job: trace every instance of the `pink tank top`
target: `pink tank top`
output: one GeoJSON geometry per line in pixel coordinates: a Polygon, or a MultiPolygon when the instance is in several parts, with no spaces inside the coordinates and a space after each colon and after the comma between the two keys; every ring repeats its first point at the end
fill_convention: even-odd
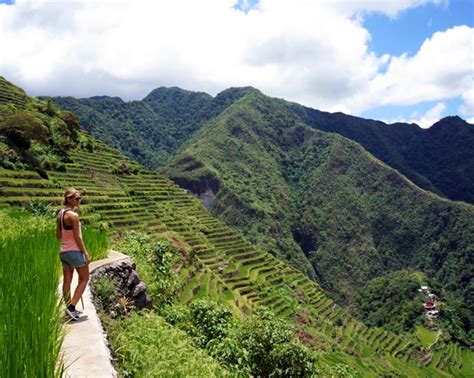
{"type": "MultiPolygon", "coordinates": [[[[61,253],[65,252],[74,251],[81,251],[81,250],[75,240],[73,232],[72,226],[67,226],[64,222],[64,216],[67,211],[73,211],[69,209],[62,209],[59,214],[60,219],[61,231],[61,244],[60,251],[61,253]]],[[[82,238],[81,226],[79,222],[79,234],[82,238]]]]}

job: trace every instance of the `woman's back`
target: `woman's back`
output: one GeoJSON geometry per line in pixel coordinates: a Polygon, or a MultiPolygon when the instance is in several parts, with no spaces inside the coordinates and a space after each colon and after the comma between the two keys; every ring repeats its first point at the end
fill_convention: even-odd
{"type": "MultiPolygon", "coordinates": [[[[58,213],[59,220],[61,227],[61,244],[60,251],[61,253],[65,252],[74,251],[80,251],[81,249],[77,243],[75,238],[72,224],[68,225],[65,221],[67,217],[66,214],[71,211],[72,213],[72,209],[68,208],[64,208],[58,213]]],[[[82,239],[81,228],[79,222],[79,234],[82,239]]]]}

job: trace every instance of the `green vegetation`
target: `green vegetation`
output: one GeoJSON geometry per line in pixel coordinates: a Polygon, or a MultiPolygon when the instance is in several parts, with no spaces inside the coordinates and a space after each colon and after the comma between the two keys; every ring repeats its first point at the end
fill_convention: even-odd
{"type": "MultiPolygon", "coordinates": [[[[152,237],[136,232],[129,232],[119,243],[120,250],[134,257],[141,277],[147,281],[156,308],[169,323],[185,331],[192,339],[195,346],[204,349],[221,364],[232,371],[237,371],[241,374],[266,375],[273,373],[288,375],[308,375],[314,368],[314,359],[307,348],[300,343],[293,334],[288,323],[277,319],[268,312],[258,316],[253,316],[251,321],[242,321],[226,306],[203,300],[192,301],[187,308],[178,304],[179,292],[185,280],[189,278],[189,269],[193,268],[189,256],[181,254],[167,239],[152,237]],[[188,274],[178,274],[175,269],[177,266],[188,270],[188,274]]],[[[103,278],[94,282],[94,290],[103,307],[110,306],[115,296],[112,281],[103,278]]],[[[114,323],[109,323],[109,333],[114,333],[116,328],[122,327],[122,319],[114,323]]],[[[147,375],[154,371],[147,367],[141,373],[147,375]]],[[[113,348],[121,348],[119,341],[113,348]]],[[[120,359],[127,359],[119,353],[120,359]]],[[[120,364],[125,362],[120,360],[120,364]]]]}
{"type": "Polygon", "coordinates": [[[392,125],[388,125],[382,122],[350,116],[340,113],[331,114],[294,104],[290,104],[291,109],[305,123],[313,128],[328,132],[334,132],[359,143],[368,151],[378,158],[399,171],[420,187],[445,196],[453,200],[458,200],[474,203],[474,173],[471,168],[474,160],[474,153],[471,147],[474,141],[474,125],[469,124],[457,116],[444,118],[428,129],[422,129],[414,124],[397,123],[392,125]]]}
{"type": "MultiPolygon", "coordinates": [[[[0,209],[0,292],[0,356],[0,377],[17,376],[60,376],[63,366],[58,360],[62,337],[62,313],[57,296],[60,275],[59,242],[55,237],[54,224],[54,213],[46,206],[42,207],[34,203],[29,206],[30,211],[6,209],[0,209]]],[[[101,258],[106,254],[107,242],[107,235],[91,228],[87,228],[83,232],[92,260],[101,258]]]]}
{"type": "Polygon", "coordinates": [[[34,376],[61,376],[62,365],[57,363],[62,339],[62,324],[58,299],[56,295],[60,274],[60,267],[58,255],[58,243],[54,236],[54,231],[51,224],[47,227],[44,221],[33,219],[25,213],[9,212],[1,210],[0,250],[0,376],[5,377],[34,376]]]}
{"type": "Polygon", "coordinates": [[[198,128],[248,91],[247,87],[224,91],[215,98],[205,93],[187,91],[177,88],[166,88],[162,87],[154,90],[141,101],[125,102],[116,97],[99,96],[80,100],[70,97],[56,97],[52,99],[56,104],[79,115],[82,127],[91,134],[109,145],[120,150],[126,155],[152,169],[163,166],[198,128]]]}
{"type": "Polygon", "coordinates": [[[91,284],[95,298],[95,302],[96,306],[99,306],[99,309],[104,312],[107,312],[113,304],[116,299],[117,295],[115,289],[115,284],[112,279],[106,276],[102,276],[100,277],[91,279],[91,284]]]}
{"type": "Polygon", "coordinates": [[[416,334],[422,344],[425,348],[427,348],[433,344],[436,341],[437,337],[437,332],[433,331],[431,331],[425,327],[420,325],[416,327],[416,334]]]}
{"type": "Polygon", "coordinates": [[[94,261],[102,259],[106,257],[108,252],[109,239],[107,234],[105,232],[101,231],[96,228],[90,226],[83,229],[83,237],[84,243],[88,251],[91,261],[94,261]]]}
{"type": "Polygon", "coordinates": [[[421,315],[423,308],[423,303],[424,297],[418,297],[418,291],[421,283],[416,275],[408,271],[398,271],[374,279],[370,281],[359,290],[354,300],[354,304],[357,312],[367,326],[374,327],[386,326],[386,328],[396,332],[409,331],[413,330],[416,322],[421,315]]]}
{"type": "MultiPolygon", "coordinates": [[[[151,167],[161,166],[179,150],[179,153],[163,172],[180,185],[201,196],[213,213],[243,231],[247,237],[261,248],[287,261],[321,284],[340,303],[350,303],[358,288],[372,278],[389,272],[408,268],[421,269],[463,302],[459,308],[474,314],[473,302],[468,288],[470,272],[467,256],[472,249],[472,207],[442,201],[438,198],[417,190],[410,183],[356,145],[333,135],[318,133],[315,129],[339,133],[360,143],[376,156],[405,174],[420,186],[448,197],[470,201],[473,193],[471,172],[473,127],[457,118],[446,118],[426,132],[413,125],[388,126],[382,123],[338,114],[323,113],[284,101],[266,98],[251,88],[227,90],[214,99],[176,89],[159,88],[142,102],[125,103],[118,99],[104,98],[77,100],[70,98],[56,100],[83,115],[85,128],[93,114],[109,118],[101,136],[110,143],[107,135],[126,128],[116,126],[132,115],[126,109],[148,105],[167,121],[154,124],[149,117],[147,123],[160,132],[174,124],[190,124],[186,118],[196,106],[192,100],[199,97],[202,101],[199,113],[194,111],[195,124],[181,129],[190,131],[173,137],[175,147],[140,145],[142,151],[168,151],[161,163],[150,163],[116,143],[111,143],[151,167]],[[211,105],[223,97],[225,106],[211,105]],[[453,274],[458,266],[465,267],[459,275],[453,274]]],[[[472,329],[473,317],[466,314],[462,321],[466,330],[472,329]]],[[[149,129],[144,140],[165,140],[153,136],[149,129]]],[[[131,121],[126,124],[136,131],[140,122],[131,121]]]]}
{"type": "Polygon", "coordinates": [[[0,77],[0,166],[10,169],[36,169],[42,177],[48,174],[44,170],[51,169],[63,170],[67,157],[66,150],[79,141],[79,119],[70,112],[58,110],[51,102],[46,102],[28,97],[22,90],[0,77]],[[22,100],[12,101],[12,97],[18,97],[22,100]]]}
{"type": "MultiPolygon", "coordinates": [[[[207,199],[213,213],[238,228],[259,247],[287,260],[310,277],[314,277],[338,303],[350,303],[357,290],[373,278],[394,271],[411,268],[423,271],[443,288],[455,294],[470,309],[474,308],[469,289],[472,266],[468,259],[474,248],[474,208],[470,205],[446,201],[428,192],[421,190],[397,172],[367,153],[361,146],[335,134],[324,133],[308,127],[289,111],[285,102],[270,99],[256,92],[252,92],[235,103],[218,117],[200,130],[164,172],[182,186],[207,199]]],[[[472,317],[465,325],[467,330],[473,326],[472,317]]]]}
{"type": "Polygon", "coordinates": [[[183,332],[176,329],[168,324],[157,314],[143,312],[145,313],[134,313],[116,325],[109,334],[115,356],[118,360],[118,372],[125,377],[134,376],[167,376],[172,372],[173,376],[200,376],[211,377],[231,375],[202,350],[193,347],[191,339],[183,332]]]}
{"type": "MultiPolygon", "coordinates": [[[[365,149],[378,158],[399,171],[420,187],[454,200],[461,200],[474,204],[474,173],[470,168],[474,162],[474,153],[471,147],[474,142],[474,127],[457,117],[446,117],[426,131],[414,124],[399,123],[392,125],[338,113],[323,112],[296,104],[278,100],[271,100],[277,102],[303,124],[322,131],[336,133],[360,143],[365,149]]],[[[231,88],[219,94],[214,98],[204,93],[187,91],[176,88],[157,88],[141,101],[124,102],[120,99],[103,96],[86,99],[56,97],[52,100],[62,107],[78,114],[81,119],[81,126],[93,135],[152,169],[163,166],[185,144],[189,144],[193,134],[234,102],[255,89],[249,88],[231,88]]]]}
{"type": "Polygon", "coordinates": [[[149,282],[148,290],[152,298],[155,305],[162,306],[172,302],[183,285],[183,281],[180,276],[173,268],[180,262],[189,266],[191,261],[186,261],[180,257],[179,252],[169,241],[164,235],[157,236],[153,237],[144,233],[134,231],[130,231],[115,243],[114,248],[132,257],[137,264],[138,274],[147,282],[149,282]]]}
{"type": "MultiPolygon", "coordinates": [[[[257,247],[248,242],[239,231],[214,218],[197,200],[167,179],[150,172],[98,141],[82,133],[77,144],[67,150],[68,158],[63,170],[47,170],[43,177],[31,170],[0,170],[0,205],[25,205],[34,200],[54,207],[59,205],[64,188],[70,185],[80,189],[82,197],[81,219],[84,224],[95,225],[122,239],[114,245],[134,257],[140,276],[146,283],[157,307],[150,314],[158,329],[162,320],[156,313],[161,313],[176,324],[186,324],[187,340],[205,347],[208,355],[223,366],[240,366],[241,371],[264,368],[251,363],[252,340],[264,340],[274,330],[288,342],[285,346],[272,343],[266,365],[281,372],[298,367],[306,369],[306,363],[316,357],[315,368],[323,375],[386,376],[437,376],[460,374],[472,360],[472,352],[449,339],[451,334],[447,331],[431,351],[424,351],[416,336],[408,333],[396,334],[384,329],[365,326],[328,298],[319,286],[291,266],[267,252],[265,245],[272,246],[271,251],[291,259],[292,249],[278,250],[287,243],[311,247],[310,228],[282,233],[282,244],[276,240],[264,241],[265,236],[275,236],[276,229],[299,224],[280,209],[278,200],[288,199],[287,204],[305,214],[306,209],[294,202],[296,178],[289,180],[287,172],[306,172],[295,168],[282,170],[280,183],[292,182],[290,189],[275,189],[271,168],[280,168],[280,162],[297,149],[297,140],[301,144],[308,129],[300,126],[286,134],[283,126],[292,124],[292,118],[277,112],[275,116],[282,124],[266,121],[277,126],[274,132],[254,122],[252,117],[270,117],[273,109],[255,108],[249,98],[261,105],[259,93],[252,92],[238,101],[240,122],[234,130],[247,144],[240,142],[245,151],[252,151],[252,143],[260,148],[249,160],[253,164],[245,179],[250,182],[238,185],[243,176],[231,177],[233,165],[226,158],[221,163],[229,168],[229,176],[222,177],[212,161],[200,160],[190,154],[187,160],[189,172],[181,175],[184,182],[190,177],[197,187],[214,190],[214,199],[208,190],[205,198],[215,205],[226,200],[240,202],[243,209],[241,221],[251,222],[260,217],[266,223],[250,227],[255,238],[261,241],[257,247]],[[212,317],[210,330],[195,326],[187,315],[191,308],[206,318],[212,317]],[[250,205],[246,203],[246,196],[233,194],[233,190],[248,187],[254,199],[250,205]],[[256,189],[265,170],[267,174],[266,193],[256,189]],[[272,310],[269,321],[260,318],[261,310],[272,310]],[[284,154],[272,141],[284,140],[284,154]],[[261,157],[266,165],[261,168],[260,151],[268,152],[261,157]],[[310,354],[301,353],[304,349],[301,342],[310,350],[310,354]],[[260,133],[269,132],[270,138],[261,138],[260,133]],[[276,218],[267,217],[274,210],[276,218]],[[276,201],[268,203],[274,194],[276,201]],[[245,332],[246,337],[235,337],[245,332]],[[302,361],[297,358],[310,356],[302,361]]],[[[133,343],[133,350],[123,354],[123,360],[129,367],[122,370],[133,371],[134,360],[141,370],[142,362],[157,358],[155,339],[148,331],[145,342],[133,343]]],[[[115,319],[106,321],[112,334],[124,324],[138,334],[142,320],[141,315],[128,316],[129,310],[119,313],[115,319]]],[[[308,140],[326,142],[330,152],[333,145],[329,142],[338,142],[340,149],[333,152],[346,159],[347,140],[309,129],[308,140]]],[[[117,338],[116,355],[127,348],[128,337],[117,338]]],[[[225,110],[220,127],[225,131],[227,118],[236,110],[233,105],[225,110]]],[[[464,211],[448,203],[449,219],[458,217],[464,211]]],[[[293,262],[297,266],[299,257],[310,274],[313,269],[302,252],[293,262]]],[[[396,174],[378,177],[382,189],[387,178],[391,178],[390,185],[396,185],[396,174]]],[[[378,172],[381,164],[365,153],[375,165],[368,164],[368,169],[378,172]]],[[[104,299],[111,294],[111,285],[102,282],[104,299]]],[[[224,141],[230,157],[235,153],[233,143],[224,141]]],[[[322,192],[323,199],[338,191],[330,187],[328,192],[322,192]]],[[[137,375],[145,375],[155,367],[149,365],[137,375]]],[[[339,222],[344,223],[334,201],[333,206],[339,222]]],[[[425,201],[424,195],[413,189],[418,201],[425,201]]],[[[430,211],[436,211],[438,198],[426,196],[435,203],[430,211]]],[[[363,264],[354,260],[354,274],[363,264]]],[[[326,252],[338,253],[339,243],[326,252]]],[[[321,158],[321,166],[335,163],[321,158]]],[[[307,202],[308,211],[313,211],[315,204],[307,202]]],[[[172,356],[173,367],[182,362],[172,356]]],[[[459,225],[469,235],[469,230],[461,221],[459,225]]],[[[331,233],[341,230],[331,223],[331,233]]],[[[206,126],[199,133],[211,133],[206,126]]],[[[34,205],[35,211],[42,213],[40,206],[34,205]]],[[[352,186],[351,179],[341,185],[352,186]]],[[[454,260],[449,268],[458,267],[454,260]]],[[[217,137],[221,129],[215,128],[217,137]]],[[[356,161],[361,157],[355,152],[356,161]]],[[[359,248],[356,242],[351,248],[359,248]]],[[[310,219],[307,213],[304,222],[310,219]]]]}

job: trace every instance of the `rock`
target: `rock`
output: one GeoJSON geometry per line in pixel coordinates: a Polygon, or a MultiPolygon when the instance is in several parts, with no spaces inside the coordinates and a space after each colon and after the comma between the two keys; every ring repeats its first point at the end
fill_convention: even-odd
{"type": "Polygon", "coordinates": [[[136,309],[137,308],[148,308],[150,309],[152,305],[151,299],[147,293],[146,292],[146,285],[142,282],[140,282],[134,289],[132,293],[131,298],[134,300],[136,309]]]}
{"type": "Polygon", "coordinates": [[[127,282],[127,286],[129,290],[132,290],[132,288],[136,287],[140,284],[140,280],[137,273],[133,270],[132,270],[128,278],[127,282]]]}
{"type": "MultiPolygon", "coordinates": [[[[115,286],[115,290],[118,296],[124,296],[130,299],[133,303],[135,309],[150,308],[152,307],[152,302],[151,298],[148,294],[146,284],[141,281],[135,270],[136,264],[130,259],[123,260],[104,265],[98,268],[91,273],[91,278],[95,279],[99,277],[106,276],[114,282],[115,286]]],[[[115,314],[109,313],[112,317],[115,314]]]]}

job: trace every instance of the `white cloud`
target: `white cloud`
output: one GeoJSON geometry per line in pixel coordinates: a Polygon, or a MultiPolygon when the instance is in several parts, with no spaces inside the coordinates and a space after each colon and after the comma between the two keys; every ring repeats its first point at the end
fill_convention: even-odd
{"type": "Polygon", "coordinates": [[[459,111],[463,114],[472,115],[474,115],[474,78],[472,79],[470,89],[463,93],[462,97],[463,103],[460,107],[459,111]]]}
{"type": "Polygon", "coordinates": [[[378,56],[367,48],[371,37],[360,20],[365,13],[378,12],[393,18],[410,8],[424,4],[429,1],[415,0],[356,1],[262,0],[251,9],[246,1],[241,2],[241,10],[236,9],[237,0],[163,1],[140,0],[34,1],[19,0],[12,6],[0,5],[0,74],[34,94],[87,96],[105,94],[131,99],[141,98],[157,86],[179,86],[187,89],[204,91],[214,94],[231,86],[253,85],[269,95],[280,97],[324,110],[340,110],[355,114],[376,106],[412,104],[427,101],[440,101],[462,95],[465,102],[463,111],[472,116],[472,69],[474,28],[458,27],[433,34],[414,56],[378,56]]]}
{"type": "Polygon", "coordinates": [[[418,119],[412,119],[409,123],[415,123],[423,128],[427,128],[431,126],[438,121],[445,115],[446,107],[445,103],[440,102],[430,109],[418,119]]]}
{"type": "Polygon", "coordinates": [[[388,120],[383,121],[389,124],[399,122],[410,123],[414,123],[418,125],[423,128],[428,128],[445,116],[446,109],[447,109],[446,105],[442,102],[437,102],[433,107],[429,109],[423,114],[413,113],[410,118],[400,117],[388,120]]]}
{"type": "Polygon", "coordinates": [[[435,33],[432,38],[425,41],[415,56],[411,57],[404,54],[399,57],[391,57],[387,71],[379,74],[370,81],[364,94],[349,99],[353,109],[366,109],[376,105],[408,105],[420,103],[426,101],[438,101],[464,95],[472,89],[472,83],[474,72],[472,64],[474,57],[473,45],[474,37],[474,29],[466,26],[458,26],[445,31],[435,33]]]}
{"type": "Polygon", "coordinates": [[[376,0],[378,1],[370,0],[324,0],[327,2],[332,2],[333,6],[339,7],[341,11],[350,16],[354,14],[363,13],[373,13],[375,12],[384,14],[391,18],[395,18],[399,16],[399,14],[409,9],[431,3],[439,5],[445,4],[445,7],[450,0],[376,0]]]}

